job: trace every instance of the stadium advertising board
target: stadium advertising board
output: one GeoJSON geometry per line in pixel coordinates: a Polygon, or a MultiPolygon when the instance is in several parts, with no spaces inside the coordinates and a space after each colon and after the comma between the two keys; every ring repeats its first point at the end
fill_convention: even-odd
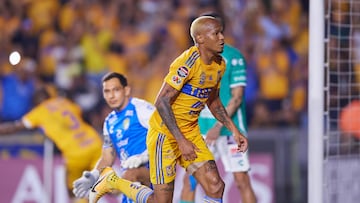
{"type": "MultiPolygon", "coordinates": [[[[19,203],[60,203],[69,202],[66,191],[64,175],[65,171],[60,157],[55,157],[50,171],[46,170],[52,179],[44,179],[43,160],[40,158],[29,159],[13,158],[5,159],[0,160],[1,170],[0,174],[2,182],[0,186],[1,195],[0,196],[0,202],[19,203]],[[51,199],[50,202],[46,200],[51,199]]],[[[273,158],[271,154],[261,153],[254,153],[249,156],[252,166],[250,174],[252,179],[252,183],[259,203],[274,203],[274,179],[273,158]]],[[[232,174],[224,174],[222,163],[218,162],[220,171],[226,185],[224,199],[224,203],[238,203],[240,198],[239,193],[234,183],[232,174]]],[[[175,188],[181,188],[182,180],[184,173],[184,169],[178,168],[178,174],[175,187],[174,202],[179,202],[180,190],[175,188]]],[[[113,203],[117,202],[115,197],[106,197],[99,202],[104,203],[113,203]]],[[[195,200],[199,201],[203,195],[201,188],[198,188],[195,200]]]]}

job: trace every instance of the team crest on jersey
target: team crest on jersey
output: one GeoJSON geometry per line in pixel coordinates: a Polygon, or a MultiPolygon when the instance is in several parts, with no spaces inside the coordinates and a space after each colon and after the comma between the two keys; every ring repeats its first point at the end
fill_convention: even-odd
{"type": "Polygon", "coordinates": [[[174,75],[172,78],[172,82],[177,85],[179,85],[182,81],[182,80],[178,75],[174,75]]]}
{"type": "Polygon", "coordinates": [[[182,77],[183,78],[187,77],[188,73],[188,69],[186,67],[182,66],[178,68],[177,72],[178,76],[182,77]]]}
{"type": "Polygon", "coordinates": [[[199,84],[202,85],[204,84],[206,77],[206,75],[203,71],[200,76],[200,79],[199,84]]]}
{"type": "Polygon", "coordinates": [[[129,128],[130,124],[130,119],[129,118],[125,118],[122,123],[124,131],[125,130],[127,130],[129,128]]]}
{"type": "Polygon", "coordinates": [[[166,172],[167,176],[174,176],[175,174],[175,168],[171,165],[167,166],[166,167],[166,172]]]}

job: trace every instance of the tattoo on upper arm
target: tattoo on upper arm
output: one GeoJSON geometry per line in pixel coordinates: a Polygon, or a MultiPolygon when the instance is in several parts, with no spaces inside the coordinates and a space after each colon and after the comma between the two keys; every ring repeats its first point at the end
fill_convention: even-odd
{"type": "Polygon", "coordinates": [[[111,146],[112,144],[110,137],[108,134],[104,134],[103,137],[103,139],[104,145],[111,146]]]}
{"type": "Polygon", "coordinates": [[[180,92],[172,87],[168,85],[165,85],[161,91],[155,104],[158,111],[163,121],[168,128],[175,137],[177,139],[178,135],[177,131],[179,131],[175,118],[174,114],[172,111],[171,105],[175,99],[176,99],[180,92]]]}

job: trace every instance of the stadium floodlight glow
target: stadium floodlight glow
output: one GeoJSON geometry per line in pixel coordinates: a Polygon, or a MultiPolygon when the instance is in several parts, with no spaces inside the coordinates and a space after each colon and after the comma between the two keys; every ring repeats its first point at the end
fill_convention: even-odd
{"type": "Polygon", "coordinates": [[[17,51],[13,51],[9,56],[9,61],[11,65],[17,65],[21,60],[21,56],[19,52],[17,51]]]}

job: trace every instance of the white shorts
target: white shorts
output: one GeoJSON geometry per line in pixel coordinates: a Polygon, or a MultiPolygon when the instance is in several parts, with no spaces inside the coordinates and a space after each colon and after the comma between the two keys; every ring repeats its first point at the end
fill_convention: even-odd
{"type": "Polygon", "coordinates": [[[213,154],[216,160],[220,157],[223,164],[226,172],[246,172],[250,170],[250,164],[248,156],[248,150],[245,152],[237,152],[237,145],[232,136],[219,136],[214,145],[208,146],[210,150],[213,154]]]}

